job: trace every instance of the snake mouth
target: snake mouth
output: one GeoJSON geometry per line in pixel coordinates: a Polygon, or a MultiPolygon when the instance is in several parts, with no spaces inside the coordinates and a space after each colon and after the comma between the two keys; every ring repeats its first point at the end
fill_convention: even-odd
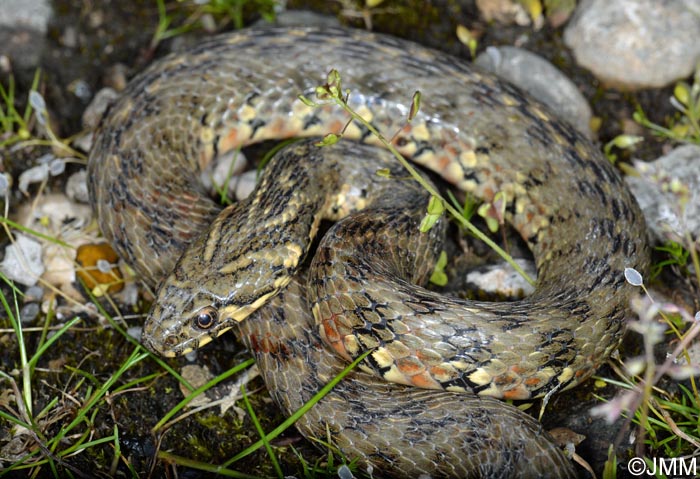
{"type": "Polygon", "coordinates": [[[142,345],[151,352],[162,357],[177,357],[188,353],[202,345],[207,343],[211,339],[207,338],[203,341],[196,337],[191,337],[179,332],[168,331],[168,328],[163,328],[160,324],[150,327],[147,323],[143,331],[141,339],[142,345]]]}
{"type": "Polygon", "coordinates": [[[214,339],[229,330],[232,326],[227,326],[213,330],[204,332],[197,332],[197,335],[187,335],[186,332],[166,334],[166,332],[157,330],[151,333],[144,331],[141,341],[146,348],[153,353],[162,357],[178,357],[199,349],[208,344],[214,339]]]}
{"type": "Polygon", "coordinates": [[[166,357],[170,358],[184,355],[196,349],[200,346],[209,342],[209,340],[201,342],[190,339],[183,343],[182,342],[178,343],[178,337],[175,335],[166,335],[162,341],[156,341],[153,337],[143,334],[141,341],[143,346],[147,348],[151,352],[162,357],[166,357]]]}
{"type": "Polygon", "coordinates": [[[141,344],[150,352],[158,356],[171,357],[175,356],[175,354],[168,354],[168,351],[163,350],[160,343],[154,340],[154,338],[145,330],[143,330],[141,338],[141,344]]]}

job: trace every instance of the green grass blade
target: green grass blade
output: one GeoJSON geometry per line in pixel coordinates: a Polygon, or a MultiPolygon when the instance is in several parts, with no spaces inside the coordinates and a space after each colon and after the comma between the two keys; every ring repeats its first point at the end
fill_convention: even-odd
{"type": "MultiPolygon", "coordinates": [[[[292,415],[269,433],[266,436],[265,440],[269,441],[275,438],[292,425],[334,388],[339,382],[363,360],[373,351],[367,350],[344,369],[317,393],[306,403],[302,406],[292,415]]],[[[221,466],[226,467],[247,456],[257,450],[264,445],[264,440],[261,439],[244,450],[226,462],[221,466]]]]}
{"type": "Polygon", "coordinates": [[[173,408],[150,430],[155,434],[166,423],[196,397],[203,392],[207,390],[231,376],[254,364],[254,360],[251,358],[239,364],[209,381],[200,387],[195,389],[177,405],[173,408]]]}
{"type": "Polygon", "coordinates": [[[249,401],[245,390],[245,386],[241,385],[241,391],[242,397],[247,410],[256,430],[260,436],[268,453],[268,455],[277,474],[278,478],[283,479],[284,476],[277,460],[276,456],[266,435],[249,401]]]}
{"type": "Polygon", "coordinates": [[[158,458],[168,463],[173,463],[190,468],[237,479],[265,479],[258,476],[256,476],[228,469],[226,467],[213,465],[209,463],[204,463],[168,453],[164,451],[159,451],[158,458]]]}

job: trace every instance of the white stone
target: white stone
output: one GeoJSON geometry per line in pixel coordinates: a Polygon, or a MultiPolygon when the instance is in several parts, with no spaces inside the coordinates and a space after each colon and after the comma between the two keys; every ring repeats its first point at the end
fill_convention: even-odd
{"type": "Polygon", "coordinates": [[[40,243],[32,238],[20,233],[15,235],[15,242],[7,246],[5,250],[5,257],[0,266],[0,271],[11,280],[26,286],[32,286],[36,284],[39,278],[44,272],[44,267],[42,261],[42,247],[40,243]]]}
{"type": "Polygon", "coordinates": [[[640,88],[661,87],[688,76],[693,72],[700,58],[700,3],[696,0],[585,0],[580,3],[564,34],[564,40],[567,46],[572,49],[578,63],[591,71],[599,78],[609,84],[630,89],[640,88]]]}
{"type": "Polygon", "coordinates": [[[235,198],[240,201],[248,197],[252,192],[255,189],[257,177],[257,170],[250,170],[238,176],[235,180],[235,198]]]}
{"type": "Polygon", "coordinates": [[[669,239],[685,242],[685,233],[689,232],[693,238],[700,238],[700,145],[683,145],[651,163],[635,162],[636,169],[642,174],[638,177],[630,176],[625,177],[626,182],[639,203],[652,236],[658,242],[662,243],[669,239]],[[682,185],[688,192],[686,203],[682,205],[681,196],[668,190],[673,185],[682,185]]]}

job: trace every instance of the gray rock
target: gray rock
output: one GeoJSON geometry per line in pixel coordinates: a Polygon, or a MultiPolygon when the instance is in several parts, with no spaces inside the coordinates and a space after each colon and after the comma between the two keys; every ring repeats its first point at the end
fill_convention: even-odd
{"type": "Polygon", "coordinates": [[[226,187],[226,194],[228,198],[236,197],[236,191],[238,182],[238,176],[247,169],[248,162],[244,154],[240,151],[236,150],[224,154],[217,158],[204,169],[200,175],[200,180],[206,190],[219,194],[224,186],[226,187]]]}
{"type": "Polygon", "coordinates": [[[495,21],[504,24],[517,24],[523,26],[530,25],[532,21],[525,7],[520,3],[514,0],[476,0],[476,5],[481,15],[485,21],[490,22],[495,21]]]}
{"type": "Polygon", "coordinates": [[[700,146],[692,145],[683,145],[651,163],[636,162],[635,167],[640,173],[639,177],[627,176],[625,179],[640,205],[653,238],[657,242],[664,242],[668,239],[683,240],[686,230],[695,238],[700,238],[700,146]],[[681,207],[681,194],[677,193],[679,188],[687,193],[687,203],[681,207]]]}
{"type": "Polygon", "coordinates": [[[99,90],[95,95],[83,113],[82,118],[83,127],[90,130],[96,129],[98,124],[104,113],[112,102],[114,102],[119,95],[117,91],[110,87],[106,87],[99,90]]]}
{"type": "Polygon", "coordinates": [[[0,57],[2,60],[2,68],[0,68],[0,74],[5,75],[13,70],[31,70],[36,68],[39,64],[41,56],[42,47],[44,43],[44,35],[34,30],[13,28],[0,26],[0,57]]]}
{"type": "Polygon", "coordinates": [[[564,34],[564,42],[572,49],[578,63],[591,71],[604,82],[623,88],[633,89],[665,86],[691,74],[700,58],[700,4],[697,0],[584,0],[578,7],[564,34]]]}
{"type": "Polygon", "coordinates": [[[40,305],[36,303],[29,303],[22,306],[20,313],[20,320],[23,325],[28,325],[32,323],[36,319],[40,312],[40,305]]]}
{"type": "Polygon", "coordinates": [[[256,186],[257,174],[257,170],[250,170],[239,175],[235,180],[235,196],[238,201],[240,201],[248,197],[252,192],[256,186]]]}
{"type": "Polygon", "coordinates": [[[49,0],[3,0],[0,4],[0,26],[16,28],[29,28],[43,34],[46,34],[48,21],[52,13],[52,9],[49,0]]]}
{"type": "Polygon", "coordinates": [[[8,66],[2,69],[9,71],[11,65],[13,70],[33,70],[38,66],[43,48],[48,23],[52,10],[48,0],[0,0],[0,57],[3,57],[8,66]]]}
{"type": "Polygon", "coordinates": [[[590,127],[592,111],[589,105],[574,83],[570,80],[547,60],[531,52],[517,47],[505,46],[501,47],[490,47],[476,58],[475,64],[485,70],[489,71],[521,88],[546,105],[561,118],[568,122],[590,138],[594,137],[590,127]]]}
{"type": "Polygon", "coordinates": [[[39,278],[45,272],[42,260],[42,247],[39,242],[23,234],[17,234],[15,237],[16,241],[12,244],[8,245],[5,250],[5,257],[0,266],[0,271],[10,279],[26,286],[32,286],[36,284],[39,278]]]}
{"type": "MultiPolygon", "coordinates": [[[[486,265],[476,270],[470,271],[466,276],[466,282],[470,289],[493,295],[502,295],[507,297],[516,298],[531,295],[534,291],[534,286],[527,282],[511,265],[504,261],[493,264],[486,265]]],[[[535,280],[537,276],[537,271],[534,262],[524,259],[515,259],[515,261],[524,271],[529,276],[535,280]]]]}
{"type": "Polygon", "coordinates": [[[66,196],[72,200],[82,203],[89,203],[89,197],[87,185],[87,173],[85,169],[83,169],[73,174],[68,178],[65,189],[66,196]]]}

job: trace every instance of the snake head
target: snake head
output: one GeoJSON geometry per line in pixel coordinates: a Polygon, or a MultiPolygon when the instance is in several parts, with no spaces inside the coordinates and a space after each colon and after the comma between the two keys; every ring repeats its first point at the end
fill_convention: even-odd
{"type": "Polygon", "coordinates": [[[221,301],[201,290],[194,294],[185,288],[168,285],[166,281],[159,290],[156,301],[153,305],[146,321],[142,338],[144,345],[153,352],[162,356],[171,357],[185,354],[202,346],[232,327],[231,323],[219,312],[222,308],[221,301]]]}
{"type": "Polygon", "coordinates": [[[261,222],[249,222],[248,218],[240,214],[248,206],[244,205],[236,208],[226,209],[212,222],[210,229],[198,237],[186,250],[175,265],[173,270],[163,281],[158,289],[155,300],[145,323],[142,338],[143,344],[156,354],[168,357],[179,356],[201,347],[230,329],[262,306],[273,296],[289,283],[302,255],[302,248],[295,243],[280,241],[273,225],[267,228],[261,222]],[[251,229],[251,223],[262,230],[251,229]]]}
{"type": "Polygon", "coordinates": [[[167,279],[161,287],[144,326],[142,341],[147,348],[156,354],[167,357],[179,356],[200,348],[230,329],[236,324],[246,318],[271,298],[280,289],[277,287],[264,289],[255,293],[254,299],[241,304],[230,301],[234,294],[224,297],[217,296],[208,291],[205,285],[200,285],[194,288],[187,288],[172,286],[167,279]]]}

